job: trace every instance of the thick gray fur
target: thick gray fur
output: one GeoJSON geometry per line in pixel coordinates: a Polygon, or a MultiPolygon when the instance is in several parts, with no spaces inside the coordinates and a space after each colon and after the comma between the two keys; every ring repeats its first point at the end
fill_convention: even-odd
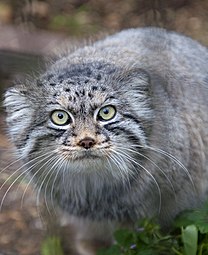
{"type": "Polygon", "coordinates": [[[123,31],[91,45],[78,49],[54,63],[47,70],[38,80],[32,80],[9,89],[5,95],[5,103],[7,114],[7,120],[10,136],[16,146],[18,157],[22,157],[38,189],[41,189],[48,199],[56,203],[69,214],[89,222],[96,222],[98,228],[104,223],[132,223],[144,217],[156,217],[162,226],[167,226],[181,211],[200,206],[207,196],[208,184],[208,52],[206,47],[191,39],[173,32],[155,28],[142,28],[123,31]],[[63,109],[73,115],[75,123],[63,128],[55,127],[50,120],[50,112],[55,109],[63,109]],[[114,119],[105,123],[98,122],[94,115],[105,104],[116,106],[117,113],[114,119]],[[91,136],[98,140],[92,157],[73,144],[85,136],[91,136]],[[51,152],[45,159],[41,155],[51,152]]]}

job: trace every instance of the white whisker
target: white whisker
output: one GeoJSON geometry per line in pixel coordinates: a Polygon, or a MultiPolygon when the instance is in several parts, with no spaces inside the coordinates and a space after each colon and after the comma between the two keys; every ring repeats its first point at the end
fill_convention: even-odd
{"type": "Polygon", "coordinates": [[[195,185],[191,176],[191,175],[188,170],[182,163],[181,161],[171,154],[161,149],[152,147],[150,146],[146,146],[145,148],[149,149],[156,152],[160,153],[165,156],[168,157],[168,158],[173,160],[173,162],[174,162],[180,166],[185,172],[187,176],[191,182],[192,185],[195,191],[196,191],[195,185]]]}
{"type": "MultiPolygon", "coordinates": [[[[35,164],[33,164],[31,169],[32,169],[40,164],[41,165],[41,167],[37,170],[39,171],[34,172],[36,173],[32,175],[32,177],[29,182],[28,182],[26,187],[22,196],[21,203],[21,207],[22,207],[25,194],[29,186],[35,178],[39,173],[41,170],[45,165],[48,161],[42,165],[41,164],[43,162],[49,158],[50,161],[50,158],[53,154],[53,152],[48,152],[42,155],[45,158],[43,158],[39,161],[35,162],[35,164]]],[[[30,173],[28,170],[28,174],[24,177],[27,178],[27,175],[31,174],[30,173]]],[[[33,159],[35,160],[40,159],[38,158],[40,157],[36,157],[36,158],[33,159]]]]}
{"type": "Polygon", "coordinates": [[[46,162],[46,168],[44,170],[43,175],[44,177],[40,185],[39,186],[39,190],[38,188],[36,203],[37,207],[39,206],[40,202],[40,195],[42,191],[42,187],[45,185],[44,198],[45,203],[48,213],[51,214],[47,199],[47,195],[46,193],[49,182],[49,181],[51,177],[55,171],[56,169],[53,164],[55,161],[55,166],[57,162],[56,160],[58,157],[58,155],[56,155],[56,156],[52,158],[46,162]],[[48,178],[46,185],[45,186],[46,179],[48,178]]]}
{"type": "Polygon", "coordinates": [[[143,166],[132,158],[131,156],[123,151],[122,152],[123,156],[128,160],[141,168],[151,177],[155,184],[157,188],[159,197],[159,201],[158,212],[159,214],[161,210],[161,206],[162,198],[161,191],[158,183],[154,176],[143,166]]]}
{"type": "MultiPolygon", "coordinates": [[[[127,174],[127,171],[125,162],[122,162],[122,158],[117,154],[114,151],[114,154],[111,154],[110,157],[111,161],[114,163],[118,170],[124,186],[126,185],[126,178],[129,183],[129,178],[127,174]]],[[[113,172],[115,172],[115,169],[113,169],[112,172],[112,174],[116,176],[116,178],[118,178],[118,174],[113,172]]]]}
{"type": "MultiPolygon", "coordinates": [[[[34,167],[34,165],[31,166],[19,174],[15,179],[9,186],[4,194],[0,204],[0,212],[2,209],[3,203],[8,193],[11,189],[14,184],[20,179],[20,177],[24,176],[30,169],[34,167]]],[[[19,168],[6,180],[5,181],[1,186],[0,189],[1,190],[12,177],[16,175],[17,171],[18,172],[27,165],[35,160],[34,158],[33,160],[29,161],[25,164],[19,168]]],[[[42,156],[42,155],[38,157],[40,158],[44,156],[42,156]]]]}
{"type": "Polygon", "coordinates": [[[0,175],[1,174],[8,169],[13,165],[19,162],[21,162],[21,160],[25,157],[19,157],[21,158],[17,159],[8,165],[0,171],[0,175]]]}
{"type": "Polygon", "coordinates": [[[48,184],[50,180],[53,175],[53,174],[56,170],[56,173],[54,177],[53,176],[53,181],[51,186],[50,189],[50,200],[51,206],[55,214],[56,214],[55,205],[54,207],[53,191],[54,187],[57,177],[58,176],[60,171],[63,171],[62,166],[63,162],[64,162],[63,158],[58,155],[57,158],[58,159],[52,167],[51,170],[54,169],[52,172],[52,173],[49,178],[45,187],[45,194],[44,192],[45,201],[48,211],[49,209],[49,208],[46,197],[47,197],[47,194],[48,184]],[[59,166],[60,161],[62,161],[62,162],[59,166]]]}
{"type": "Polygon", "coordinates": [[[118,150],[122,150],[120,151],[126,150],[132,153],[134,153],[146,159],[153,164],[156,168],[157,169],[160,171],[167,180],[170,185],[174,195],[174,196],[176,200],[176,193],[173,185],[170,179],[164,171],[164,170],[161,169],[152,159],[145,155],[141,153],[136,150],[133,150],[129,148],[123,147],[125,148],[121,147],[123,148],[118,148],[118,150]]]}

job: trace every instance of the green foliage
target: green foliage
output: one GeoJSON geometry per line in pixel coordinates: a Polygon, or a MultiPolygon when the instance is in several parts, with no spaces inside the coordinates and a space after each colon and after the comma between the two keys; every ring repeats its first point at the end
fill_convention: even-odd
{"type": "Polygon", "coordinates": [[[192,224],[195,225],[199,229],[200,233],[204,234],[208,233],[208,203],[206,203],[203,208],[199,209],[201,210],[196,210],[192,212],[188,212],[184,213],[176,220],[175,225],[179,227],[184,225],[187,226],[192,224]]]}
{"type": "Polygon", "coordinates": [[[103,249],[98,252],[98,255],[168,255],[208,255],[208,202],[202,209],[185,213],[180,216],[175,222],[173,227],[168,234],[161,231],[159,226],[152,221],[148,220],[143,221],[138,223],[139,228],[132,231],[125,229],[121,229],[115,232],[115,244],[108,249],[103,249]]]}
{"type": "Polygon", "coordinates": [[[94,23],[91,22],[90,15],[90,9],[88,5],[86,4],[82,4],[75,12],[71,13],[60,13],[52,17],[49,24],[49,27],[54,30],[60,30],[60,29],[66,32],[77,36],[81,36],[98,32],[100,29],[98,25],[94,23]]]}
{"type": "Polygon", "coordinates": [[[64,255],[64,253],[61,245],[61,241],[59,237],[53,236],[52,237],[48,237],[43,243],[41,249],[41,255],[64,255]]]}

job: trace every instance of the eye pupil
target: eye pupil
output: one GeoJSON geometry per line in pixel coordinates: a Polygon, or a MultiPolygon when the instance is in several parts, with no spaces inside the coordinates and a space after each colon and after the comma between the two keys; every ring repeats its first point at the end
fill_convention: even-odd
{"type": "Polygon", "coordinates": [[[63,119],[64,117],[62,113],[59,113],[58,116],[59,119],[63,119]]]}
{"type": "Polygon", "coordinates": [[[104,107],[103,112],[105,115],[109,114],[109,109],[108,108],[105,108],[104,107]]]}

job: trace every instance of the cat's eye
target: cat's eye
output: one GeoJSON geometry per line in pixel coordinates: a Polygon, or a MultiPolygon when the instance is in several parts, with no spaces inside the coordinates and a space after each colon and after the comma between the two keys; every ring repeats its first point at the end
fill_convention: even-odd
{"type": "Polygon", "coordinates": [[[97,116],[98,120],[103,121],[108,121],[114,118],[116,114],[116,108],[114,106],[108,105],[109,106],[104,106],[104,107],[100,109],[97,116]]]}
{"type": "Polygon", "coordinates": [[[71,122],[71,118],[68,113],[62,110],[56,110],[52,112],[51,117],[52,122],[56,125],[57,125],[61,126],[69,124],[71,122]]]}

